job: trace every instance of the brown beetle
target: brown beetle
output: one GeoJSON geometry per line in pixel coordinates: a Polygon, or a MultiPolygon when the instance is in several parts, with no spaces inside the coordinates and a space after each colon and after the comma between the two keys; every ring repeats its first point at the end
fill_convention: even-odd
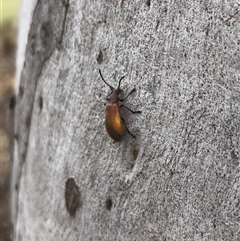
{"type": "Polygon", "coordinates": [[[119,94],[124,90],[120,89],[120,85],[122,80],[125,76],[124,76],[119,80],[118,87],[119,88],[115,89],[105,81],[101,73],[101,71],[99,68],[99,72],[101,77],[105,84],[109,86],[111,90],[111,92],[106,99],[109,101],[106,105],[105,114],[105,126],[108,133],[111,138],[116,141],[120,142],[123,138],[125,131],[125,127],[129,134],[135,138],[135,137],[128,129],[125,124],[125,120],[121,117],[120,108],[123,107],[132,112],[133,113],[141,113],[141,111],[133,111],[127,107],[121,104],[119,106],[118,101],[122,102],[126,100],[128,96],[132,94],[135,90],[135,88],[125,97],[122,99],[119,98],[119,94]]]}

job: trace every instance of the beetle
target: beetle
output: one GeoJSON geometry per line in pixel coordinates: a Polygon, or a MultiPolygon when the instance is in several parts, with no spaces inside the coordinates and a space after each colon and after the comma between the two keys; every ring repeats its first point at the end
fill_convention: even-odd
{"type": "Polygon", "coordinates": [[[141,113],[141,111],[134,111],[130,109],[122,104],[119,105],[118,101],[119,102],[124,102],[132,93],[136,91],[136,89],[135,88],[130,91],[123,99],[119,98],[120,93],[124,91],[120,88],[121,82],[125,76],[121,77],[119,81],[117,89],[113,88],[110,84],[107,83],[103,77],[100,69],[99,68],[99,73],[101,78],[107,86],[109,86],[111,90],[111,92],[106,99],[109,102],[106,104],[105,113],[105,125],[107,132],[112,139],[118,142],[119,142],[123,139],[125,132],[125,128],[129,134],[133,137],[135,138],[135,137],[128,129],[123,118],[122,118],[120,110],[122,107],[130,111],[135,114],[136,113],[141,113]]]}

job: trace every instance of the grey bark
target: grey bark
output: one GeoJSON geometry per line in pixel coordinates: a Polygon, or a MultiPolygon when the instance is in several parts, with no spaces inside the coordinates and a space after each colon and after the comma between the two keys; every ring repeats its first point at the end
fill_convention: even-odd
{"type": "Polygon", "coordinates": [[[239,175],[240,136],[240,21],[239,4],[235,0],[226,2],[214,1],[126,1],[122,2],[108,1],[51,1],[43,0],[37,2],[33,14],[25,56],[25,63],[22,69],[16,112],[16,151],[13,171],[12,202],[14,233],[17,240],[240,240],[240,215],[239,211],[240,189],[239,175]],[[123,88],[126,92],[136,87],[137,92],[126,101],[125,106],[142,111],[142,115],[134,115],[124,111],[123,115],[129,128],[136,138],[126,135],[122,143],[114,143],[107,134],[104,127],[104,103],[110,89],[102,82],[98,73],[100,67],[105,78],[112,86],[116,86],[120,77],[126,75],[123,88]]]}

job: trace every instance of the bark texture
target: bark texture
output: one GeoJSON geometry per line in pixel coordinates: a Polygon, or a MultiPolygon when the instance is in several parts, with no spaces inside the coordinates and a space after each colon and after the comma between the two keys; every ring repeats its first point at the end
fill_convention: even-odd
{"type": "Polygon", "coordinates": [[[12,206],[14,227],[16,240],[188,240],[239,240],[240,228],[239,198],[240,194],[240,47],[240,19],[239,4],[234,1],[130,1],[76,1],[42,0],[37,2],[32,16],[25,56],[25,63],[21,71],[16,112],[16,148],[12,190],[13,198],[12,206]],[[136,86],[137,92],[127,99],[125,105],[132,109],[142,110],[142,115],[133,115],[129,112],[123,111],[127,126],[137,139],[127,135],[121,143],[113,143],[104,128],[104,104],[110,88],[102,82],[98,72],[99,67],[110,85],[116,87],[120,77],[126,75],[122,86],[126,93],[136,86]]]}

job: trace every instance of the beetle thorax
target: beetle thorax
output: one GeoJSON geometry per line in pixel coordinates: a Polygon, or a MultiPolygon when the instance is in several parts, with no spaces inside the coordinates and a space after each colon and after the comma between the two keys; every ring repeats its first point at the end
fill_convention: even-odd
{"type": "Polygon", "coordinates": [[[111,94],[109,98],[109,103],[113,104],[118,102],[119,98],[118,95],[123,91],[120,89],[114,89],[111,94]]]}

